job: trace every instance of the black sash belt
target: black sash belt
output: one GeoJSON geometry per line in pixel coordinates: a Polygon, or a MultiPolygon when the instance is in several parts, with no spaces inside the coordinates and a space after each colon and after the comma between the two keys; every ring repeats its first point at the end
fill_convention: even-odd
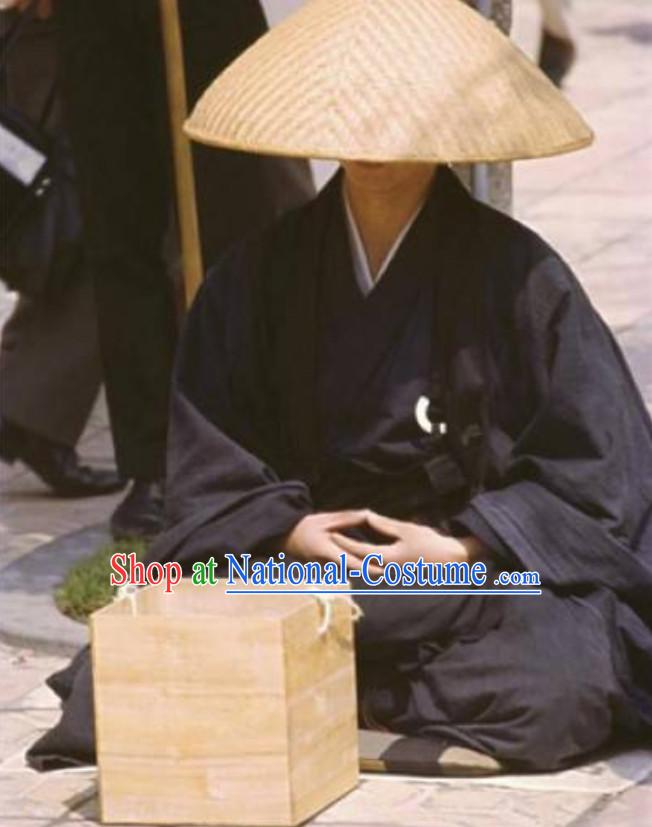
{"type": "Polygon", "coordinates": [[[465,474],[457,461],[442,445],[436,453],[400,472],[386,472],[369,464],[353,460],[327,463],[307,482],[310,486],[316,509],[327,511],[354,508],[370,508],[382,514],[400,519],[421,520],[438,523],[450,516],[462,507],[468,497],[469,487],[465,474]]]}

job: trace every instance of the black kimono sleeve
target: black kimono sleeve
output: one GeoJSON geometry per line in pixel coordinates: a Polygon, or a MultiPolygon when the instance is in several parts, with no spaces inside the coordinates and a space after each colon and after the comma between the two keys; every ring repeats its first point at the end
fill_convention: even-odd
{"type": "Polygon", "coordinates": [[[646,410],[615,340],[566,266],[553,253],[537,264],[513,302],[515,339],[511,346],[519,352],[520,370],[504,384],[505,397],[521,398],[523,382],[529,383],[530,418],[514,438],[508,456],[502,458],[498,485],[475,496],[458,521],[490,542],[497,538],[503,550],[508,548],[524,569],[539,571],[545,585],[573,590],[606,587],[638,604],[652,606],[652,427],[646,410]]]}
{"type": "Polygon", "coordinates": [[[246,242],[230,251],[204,282],[188,316],[177,357],[172,389],[166,504],[167,531],[154,543],[149,553],[150,559],[192,562],[228,552],[241,553],[258,551],[289,531],[312,508],[309,491],[301,481],[282,481],[263,458],[270,447],[273,417],[263,369],[264,334],[257,279],[261,278],[259,264],[262,253],[257,242],[246,242]]]}

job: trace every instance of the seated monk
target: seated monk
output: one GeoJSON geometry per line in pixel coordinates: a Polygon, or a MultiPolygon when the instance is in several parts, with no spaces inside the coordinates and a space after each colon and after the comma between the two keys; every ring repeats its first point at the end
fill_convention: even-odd
{"type": "MultiPolygon", "coordinates": [[[[345,553],[351,569],[369,552],[382,550],[384,562],[483,560],[493,572],[520,570],[540,572],[542,595],[363,595],[356,631],[361,725],[476,750],[513,769],[550,770],[566,766],[621,736],[649,736],[652,726],[652,435],[650,419],[617,345],[568,267],[544,241],[520,223],[470,197],[448,162],[506,160],[557,153],[589,143],[591,132],[554,87],[500,33],[457,0],[402,1],[400,21],[393,0],[315,0],[243,54],[206,92],[187,126],[190,135],[222,147],[341,159],[341,168],[313,202],[289,214],[265,233],[239,243],[218,262],[203,284],[188,317],[178,357],[173,390],[167,498],[168,531],[151,548],[150,559],[192,562],[234,551],[268,556],[282,550],[304,560],[333,560],[345,553]]],[[[52,740],[36,745],[34,756],[56,753],[52,740]]]]}

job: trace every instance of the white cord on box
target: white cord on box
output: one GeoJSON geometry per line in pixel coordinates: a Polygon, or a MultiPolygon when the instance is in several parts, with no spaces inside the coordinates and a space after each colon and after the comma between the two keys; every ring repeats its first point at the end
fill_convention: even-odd
{"type": "Polygon", "coordinates": [[[116,602],[124,599],[128,599],[130,603],[131,613],[135,617],[138,613],[136,596],[139,587],[132,583],[128,583],[124,585],[117,587],[115,596],[114,597],[114,602],[116,602]]]}
{"type": "Polygon", "coordinates": [[[335,600],[343,600],[350,606],[353,623],[361,618],[363,614],[361,607],[347,594],[337,593],[329,594],[317,593],[313,596],[321,606],[323,613],[322,619],[317,631],[320,637],[327,632],[331,625],[333,604],[335,600]]]}
{"type": "MultiPolygon", "coordinates": [[[[343,600],[348,604],[351,609],[352,620],[355,622],[361,617],[363,613],[360,607],[349,595],[340,593],[326,594],[316,592],[314,596],[322,608],[323,616],[320,624],[318,628],[318,634],[321,636],[327,632],[332,622],[332,611],[333,601],[338,600],[343,600]]],[[[129,600],[132,615],[137,617],[138,613],[136,595],[139,589],[135,584],[129,583],[116,588],[116,593],[114,598],[114,602],[126,599],[129,600]]]]}

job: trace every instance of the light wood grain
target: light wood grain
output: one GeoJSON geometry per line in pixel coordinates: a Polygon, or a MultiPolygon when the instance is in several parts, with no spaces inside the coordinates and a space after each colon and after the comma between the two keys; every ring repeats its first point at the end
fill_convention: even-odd
{"type": "Polygon", "coordinates": [[[296,825],[355,787],[358,777],[356,706],[351,611],[345,601],[335,601],[329,630],[319,635],[322,611],[314,597],[302,595],[227,596],[222,586],[198,588],[184,580],[170,596],[157,586],[140,590],[131,606],[127,599],[93,614],[91,622],[101,815],[104,823],[296,825]]]}

